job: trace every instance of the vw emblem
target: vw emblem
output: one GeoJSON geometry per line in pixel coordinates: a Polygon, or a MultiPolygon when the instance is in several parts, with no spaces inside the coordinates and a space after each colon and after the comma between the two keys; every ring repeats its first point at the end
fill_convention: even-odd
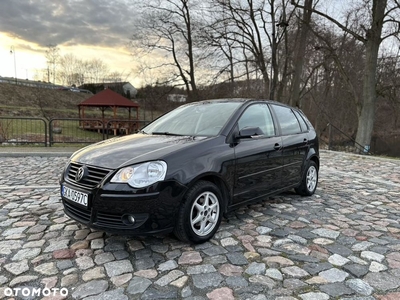
{"type": "Polygon", "coordinates": [[[77,171],[77,172],[75,176],[75,180],[78,182],[84,177],[88,174],[85,173],[87,173],[87,169],[84,167],[80,167],[77,171]]]}

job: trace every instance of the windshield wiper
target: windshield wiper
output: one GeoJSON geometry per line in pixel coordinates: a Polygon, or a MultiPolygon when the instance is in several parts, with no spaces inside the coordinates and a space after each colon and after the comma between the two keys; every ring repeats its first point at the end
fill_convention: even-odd
{"type": "Polygon", "coordinates": [[[152,135],[162,135],[177,136],[184,136],[181,134],[179,134],[167,132],[152,132],[152,135]]]}

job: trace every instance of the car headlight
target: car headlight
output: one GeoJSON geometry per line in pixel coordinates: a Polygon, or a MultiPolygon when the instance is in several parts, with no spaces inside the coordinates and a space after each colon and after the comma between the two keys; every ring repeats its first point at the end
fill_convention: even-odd
{"type": "Polygon", "coordinates": [[[111,182],[116,183],[127,183],[131,186],[135,188],[142,188],[148,186],[164,179],[167,171],[167,164],[163,161],[153,161],[140,164],[122,168],[115,174],[111,180],[111,182]]]}

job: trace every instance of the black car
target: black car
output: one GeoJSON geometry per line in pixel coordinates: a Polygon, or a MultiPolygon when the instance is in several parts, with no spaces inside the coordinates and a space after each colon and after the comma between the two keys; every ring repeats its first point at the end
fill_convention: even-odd
{"type": "Polygon", "coordinates": [[[65,212],[69,217],[92,228],[124,234],[140,235],[173,232],[180,240],[201,243],[211,238],[219,227],[222,215],[242,205],[265,199],[270,195],[294,188],[299,195],[308,196],[315,192],[318,180],[319,160],[319,147],[315,130],[302,112],[277,102],[243,99],[222,99],[191,103],[180,107],[160,117],[135,134],[107,140],[81,149],[72,155],[61,177],[61,194],[65,212]]]}

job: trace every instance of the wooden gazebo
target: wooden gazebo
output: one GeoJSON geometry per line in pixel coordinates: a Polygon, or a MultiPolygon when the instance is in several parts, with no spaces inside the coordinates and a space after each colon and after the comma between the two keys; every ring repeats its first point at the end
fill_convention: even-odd
{"type": "Polygon", "coordinates": [[[78,125],[83,129],[102,131],[100,130],[112,130],[115,135],[122,132],[126,134],[134,132],[138,126],[139,105],[132,101],[109,89],[106,89],[85,100],[78,104],[80,124],[78,125]],[[101,123],[85,116],[85,108],[98,108],[102,111],[101,119],[101,123]],[[119,108],[128,109],[128,118],[124,117],[118,117],[117,112],[119,108]],[[107,109],[111,109],[113,113],[112,117],[104,115],[107,109]],[[132,109],[135,109],[136,113],[132,117],[132,109]]]}

